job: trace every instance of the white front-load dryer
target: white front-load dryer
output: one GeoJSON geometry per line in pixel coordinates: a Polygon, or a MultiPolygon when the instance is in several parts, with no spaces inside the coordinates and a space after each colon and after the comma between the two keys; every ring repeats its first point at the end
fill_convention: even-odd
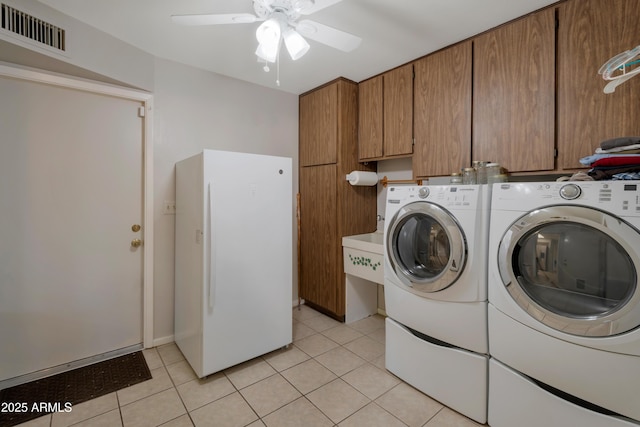
{"type": "MultiPolygon", "coordinates": [[[[489,287],[489,347],[491,356],[547,391],[554,389],[567,404],[553,409],[585,404],[613,419],[624,417],[640,423],[640,286],[640,182],[609,181],[569,183],[514,183],[494,184],[492,192],[488,269],[489,287]]],[[[492,426],[500,427],[516,421],[501,418],[505,407],[499,403],[503,397],[490,391],[489,420],[492,426]]],[[[497,363],[495,372],[501,371],[497,363]]]]}
{"type": "Polygon", "coordinates": [[[485,185],[403,186],[388,188],[384,234],[384,279],[385,307],[388,317],[386,321],[386,368],[415,387],[461,413],[481,423],[486,422],[488,356],[486,258],[488,239],[489,187],[485,185]]]}

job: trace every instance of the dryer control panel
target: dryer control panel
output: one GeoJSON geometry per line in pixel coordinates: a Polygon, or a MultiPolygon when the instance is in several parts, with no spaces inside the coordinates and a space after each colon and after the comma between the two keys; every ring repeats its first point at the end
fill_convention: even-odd
{"type": "Polygon", "coordinates": [[[578,205],[596,208],[622,216],[640,217],[640,181],[605,181],[581,182],[539,182],[517,183],[504,183],[494,184],[492,191],[492,209],[523,211],[527,211],[547,206],[560,205],[578,205]]]}

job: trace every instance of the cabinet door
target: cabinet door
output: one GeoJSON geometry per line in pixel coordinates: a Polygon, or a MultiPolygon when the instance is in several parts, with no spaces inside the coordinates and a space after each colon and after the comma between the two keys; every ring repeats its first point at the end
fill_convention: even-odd
{"type": "Polygon", "coordinates": [[[471,131],[472,59],[471,42],[464,42],[423,58],[415,62],[414,102],[415,140],[413,159],[414,177],[423,177],[447,175],[470,163],[471,131]]]}
{"type": "Polygon", "coordinates": [[[601,141],[615,137],[640,135],[640,123],[638,109],[640,94],[640,77],[634,77],[616,88],[613,94],[604,94],[603,89],[607,82],[597,73],[600,67],[614,56],[640,44],[640,3],[636,0],[571,0],[561,5],[559,9],[558,50],[558,161],[560,169],[580,168],[579,159],[594,153],[601,141]]]}
{"type": "Polygon", "coordinates": [[[390,71],[384,74],[383,98],[384,133],[384,156],[388,157],[411,154],[413,150],[413,64],[409,64],[404,66],[390,71]]]}
{"type": "Polygon", "coordinates": [[[359,159],[363,160],[383,157],[383,76],[380,75],[371,79],[361,82],[358,87],[359,95],[359,119],[358,123],[359,135],[359,159]]]}
{"type": "Polygon", "coordinates": [[[474,159],[498,162],[510,172],[554,170],[555,127],[555,10],[547,9],[481,35],[474,40],[473,133],[472,151],[474,159]]]}
{"type": "Polygon", "coordinates": [[[300,168],[300,189],[301,199],[300,203],[301,217],[301,273],[300,296],[309,301],[334,313],[337,311],[337,304],[338,288],[342,285],[337,281],[339,265],[336,260],[341,259],[338,251],[341,251],[338,234],[337,195],[337,165],[325,165],[300,168]]]}
{"type": "Polygon", "coordinates": [[[336,163],[337,159],[338,99],[338,83],[333,83],[300,97],[299,112],[299,146],[300,166],[306,166],[336,163]]]}

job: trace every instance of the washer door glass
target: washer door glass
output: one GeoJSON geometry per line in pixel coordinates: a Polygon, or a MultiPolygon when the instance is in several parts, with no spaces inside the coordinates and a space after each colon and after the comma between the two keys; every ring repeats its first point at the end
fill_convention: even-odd
{"type": "Polygon", "coordinates": [[[563,207],[560,212],[551,208],[537,211],[516,222],[505,236],[501,244],[503,258],[501,271],[509,292],[519,305],[544,323],[556,329],[574,334],[588,336],[608,336],[624,332],[637,327],[640,321],[637,315],[640,310],[638,291],[637,256],[628,244],[627,239],[638,239],[638,233],[627,224],[597,210],[595,217],[589,208],[573,207],[563,207]],[[510,260],[509,266],[504,265],[510,260]]]}
{"type": "Polygon", "coordinates": [[[416,202],[406,206],[399,211],[394,218],[389,232],[387,246],[391,264],[398,276],[405,285],[418,292],[435,292],[446,288],[455,282],[461,273],[464,266],[466,251],[466,243],[459,225],[449,213],[438,206],[425,202],[416,202]]]}

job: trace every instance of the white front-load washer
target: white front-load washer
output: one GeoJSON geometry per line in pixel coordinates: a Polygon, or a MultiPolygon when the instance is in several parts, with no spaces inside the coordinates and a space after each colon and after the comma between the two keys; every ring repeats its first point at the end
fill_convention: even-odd
{"type": "Polygon", "coordinates": [[[488,243],[489,186],[484,185],[446,185],[442,186],[409,186],[389,187],[387,195],[384,235],[384,284],[386,319],[386,366],[388,370],[425,393],[463,414],[481,423],[486,422],[488,361],[486,258],[488,243]]]}
{"type": "MultiPolygon", "coordinates": [[[[640,286],[640,182],[601,181],[572,183],[512,183],[494,184],[492,192],[488,267],[489,305],[489,350],[496,362],[490,371],[489,423],[496,427],[514,425],[549,425],[534,416],[528,419],[529,424],[506,415],[505,400],[515,400],[525,406],[529,404],[511,394],[517,386],[514,375],[505,374],[508,368],[522,376],[532,394],[554,393],[564,404],[551,407],[561,420],[564,412],[580,407],[593,417],[581,422],[581,426],[601,426],[603,414],[614,425],[624,418],[625,423],[640,424],[640,286]]],[[[539,416],[543,416],[545,408],[540,408],[539,416]]]]}

